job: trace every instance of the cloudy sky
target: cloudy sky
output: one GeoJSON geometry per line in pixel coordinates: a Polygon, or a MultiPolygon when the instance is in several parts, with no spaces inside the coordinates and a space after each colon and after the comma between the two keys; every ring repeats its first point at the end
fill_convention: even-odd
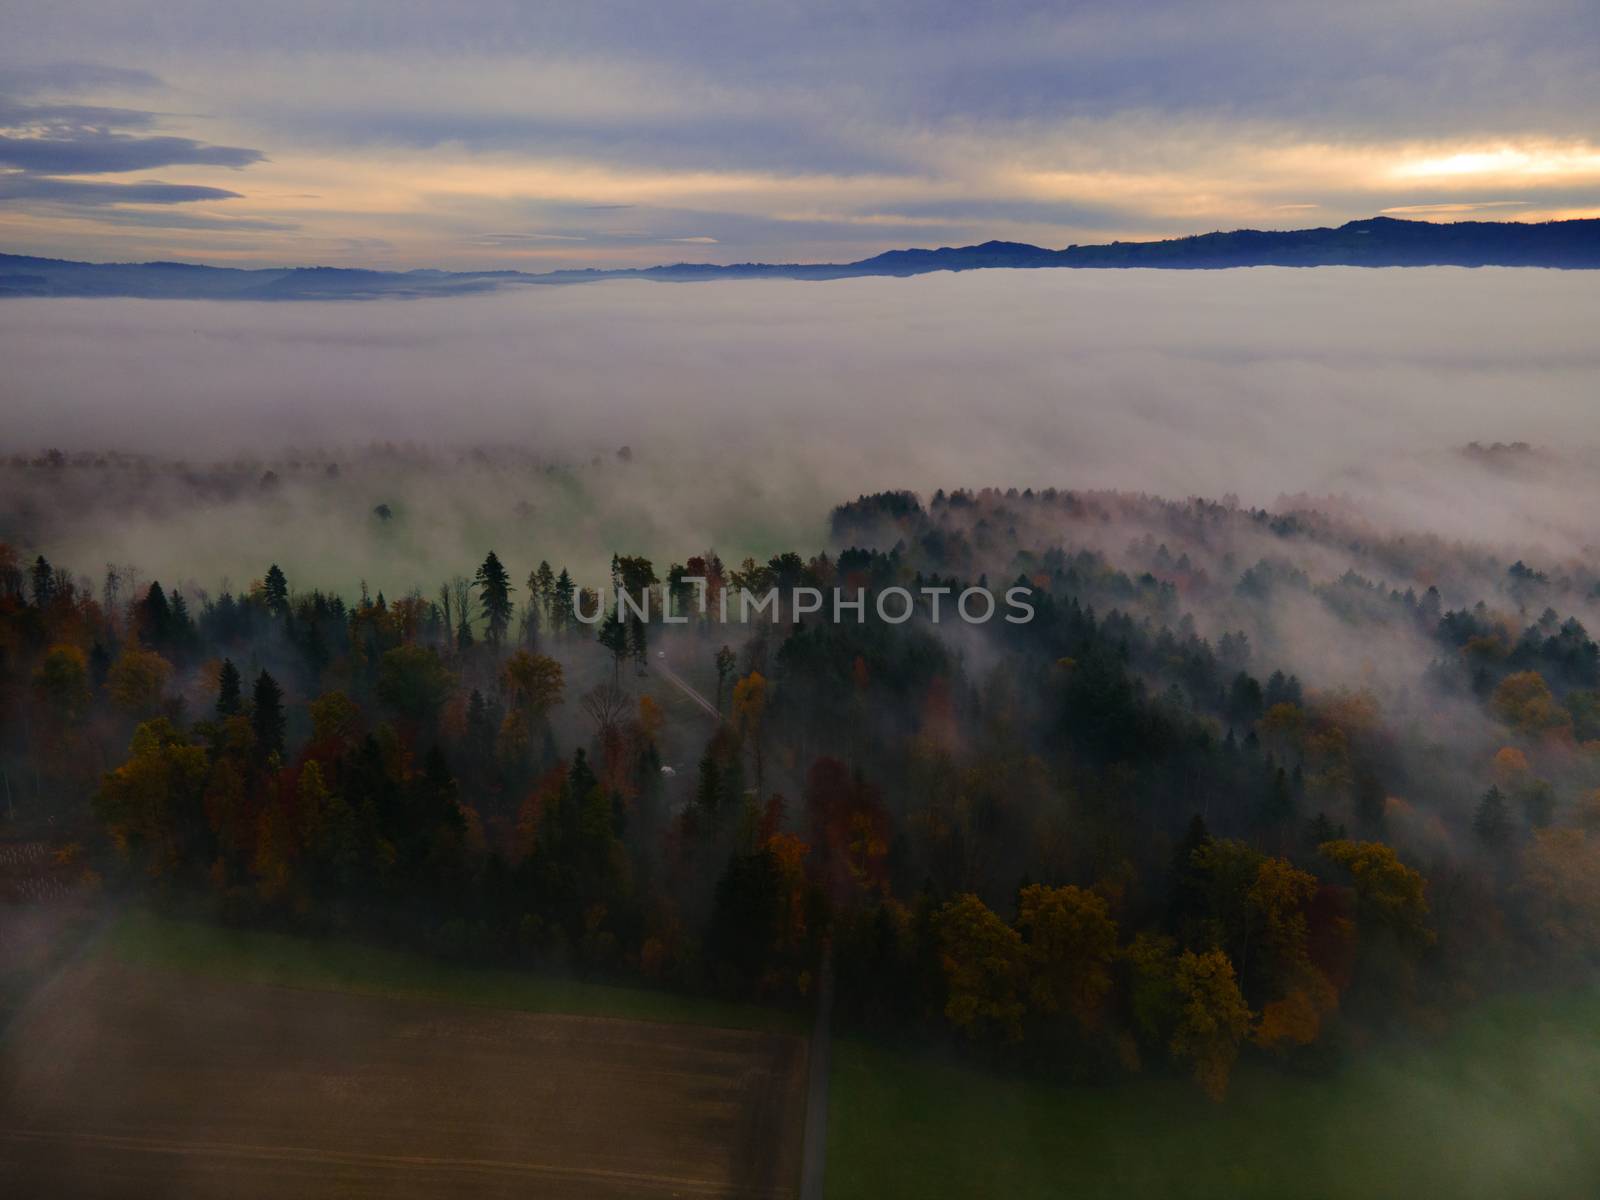
{"type": "Polygon", "coordinates": [[[1438,219],[1600,216],[1600,13],[1596,0],[1154,0],[1046,4],[965,0],[488,3],[142,0],[104,2],[0,0],[0,250],[96,260],[170,258],[220,263],[542,268],[686,261],[842,261],[897,246],[959,244],[999,237],[1055,245],[1241,227],[1302,227],[1385,213],[1438,219]]]}

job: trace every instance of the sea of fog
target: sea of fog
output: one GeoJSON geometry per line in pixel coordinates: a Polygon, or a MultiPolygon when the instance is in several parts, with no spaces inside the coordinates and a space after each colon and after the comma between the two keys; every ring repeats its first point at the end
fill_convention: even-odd
{"type": "MultiPolygon", "coordinates": [[[[1600,496],[1594,448],[1600,441],[1600,277],[1593,273],[1503,269],[1255,269],[1213,272],[1010,270],[832,281],[607,282],[418,301],[248,303],[73,299],[0,301],[0,451],[128,449],[195,461],[244,452],[268,461],[288,449],[405,441],[436,448],[524,446],[553,461],[588,463],[627,444],[634,458],[562,504],[486,482],[484,496],[409,494],[405,477],[373,485],[349,501],[353,523],[378,499],[408,505],[413,518],[463,509],[411,549],[422,556],[461,538],[502,538],[492,514],[519,511],[531,544],[544,535],[680,557],[712,543],[732,554],[820,546],[828,507],[866,490],[994,485],[1134,489],[1272,504],[1285,494],[1343,494],[1378,519],[1464,538],[1587,552],[1600,496]],[[1525,441],[1546,451],[1536,468],[1488,474],[1458,452],[1468,442],[1525,441]]],[[[217,561],[308,553],[350,559],[300,519],[251,529],[190,518],[179,549],[217,561]]],[[[170,558],[155,527],[101,513],[69,539],[88,567],[141,550],[170,558]]]]}

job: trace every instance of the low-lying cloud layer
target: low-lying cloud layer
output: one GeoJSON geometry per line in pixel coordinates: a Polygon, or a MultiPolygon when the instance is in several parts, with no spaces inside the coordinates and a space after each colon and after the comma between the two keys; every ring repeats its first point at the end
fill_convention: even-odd
{"type": "MultiPolygon", "coordinates": [[[[1380,524],[1559,555],[1594,554],[1593,512],[1600,510],[1593,395],[1600,359],[1589,329],[1597,282],[1585,273],[1503,270],[1251,270],[1223,273],[1004,271],[821,283],[762,281],[676,285],[626,281],[438,301],[282,305],[120,300],[11,300],[1,333],[6,453],[122,448],[196,463],[245,453],[267,466],[375,443],[414,443],[434,451],[516,448],[529,456],[483,477],[369,462],[292,514],[270,497],[187,514],[103,510],[92,497],[62,497],[52,525],[73,529],[65,557],[87,568],[128,559],[187,575],[198,567],[244,579],[274,557],[326,568],[326,583],[344,585],[354,562],[393,588],[419,583],[494,543],[505,553],[572,554],[576,564],[620,549],[681,557],[715,543],[727,555],[821,546],[829,507],[862,491],[990,485],[1141,490],[1273,504],[1282,495],[1334,496],[1380,524]],[[371,542],[370,508],[385,501],[409,514],[404,541],[371,542]],[[1536,454],[1507,461],[1459,452],[1467,442],[1531,442],[1536,454]],[[573,480],[531,463],[576,467],[573,480]]],[[[0,536],[27,534],[23,513],[9,512],[0,536]]]]}

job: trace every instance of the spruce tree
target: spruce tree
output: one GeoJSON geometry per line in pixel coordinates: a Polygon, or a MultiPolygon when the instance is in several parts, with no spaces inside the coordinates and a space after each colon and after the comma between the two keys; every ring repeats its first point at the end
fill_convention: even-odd
{"type": "Polygon", "coordinates": [[[1481,799],[1474,813],[1473,828],[1476,835],[1483,844],[1491,848],[1500,848],[1509,841],[1512,829],[1509,811],[1504,795],[1497,786],[1491,786],[1481,799]]]}
{"type": "Polygon", "coordinates": [[[289,607],[288,598],[288,587],[286,577],[277,564],[273,562],[267,571],[264,582],[264,597],[268,609],[274,616],[287,617],[289,607]]]}
{"type": "Polygon", "coordinates": [[[554,631],[568,630],[575,618],[574,608],[576,587],[567,569],[563,567],[553,586],[549,627],[554,631]]]}
{"type": "Polygon", "coordinates": [[[225,718],[239,714],[241,710],[241,678],[237,669],[230,659],[224,659],[219,674],[219,690],[215,710],[219,718],[225,718]]]}
{"type": "Polygon", "coordinates": [[[514,589],[508,573],[494,552],[490,551],[474,577],[479,590],[480,604],[487,623],[486,637],[491,644],[500,645],[511,620],[513,608],[510,594],[514,589]]]}
{"type": "Polygon", "coordinates": [[[270,674],[263,669],[255,682],[253,693],[252,726],[256,735],[258,751],[264,758],[273,754],[281,756],[284,752],[286,727],[282,690],[270,674]]]}

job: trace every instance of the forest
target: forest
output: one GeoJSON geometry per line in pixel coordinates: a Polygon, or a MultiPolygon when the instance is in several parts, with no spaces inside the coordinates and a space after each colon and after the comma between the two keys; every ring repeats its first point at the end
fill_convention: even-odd
{"type": "MultiPolygon", "coordinates": [[[[1600,618],[1600,577],[1584,555],[1544,555],[1375,526],[1337,503],[1288,498],[1272,508],[1120,491],[959,487],[866,494],[833,508],[825,540],[736,564],[701,546],[655,562],[627,543],[595,548],[611,579],[541,556],[532,524],[516,544],[484,545],[436,586],[386,594],[375,579],[305,586],[267,555],[244,583],[149,577],[135,564],[68,563],[48,545],[0,545],[0,800],[10,827],[49,833],[65,885],[244,926],[401,945],[445,958],[805,1009],[828,963],[841,1027],[882,1039],[940,1045],[1005,1071],[1107,1085],[1136,1074],[1182,1076],[1220,1103],[1243,1056],[1295,1073],[1332,1073],[1389,1033],[1434,1033],[1484,996],[1587,979],[1600,955],[1600,648],[1585,626],[1600,618]],[[750,624],[717,619],[720,593],[773,588],[909,589],[918,615],[902,624],[781,610],[750,624]],[[971,626],[930,620],[940,589],[1029,590],[1032,620],[971,626]],[[614,607],[589,625],[602,586],[653,594],[648,619],[614,607]],[[707,611],[692,602],[691,577],[707,580],[707,611]]],[[[95,466],[41,454],[7,468],[37,481],[95,466]]],[[[1529,446],[1472,446],[1462,457],[1519,460],[1529,446]]],[[[251,465],[244,488],[277,486],[251,465]]],[[[400,514],[373,512],[374,536],[400,514]]]]}

